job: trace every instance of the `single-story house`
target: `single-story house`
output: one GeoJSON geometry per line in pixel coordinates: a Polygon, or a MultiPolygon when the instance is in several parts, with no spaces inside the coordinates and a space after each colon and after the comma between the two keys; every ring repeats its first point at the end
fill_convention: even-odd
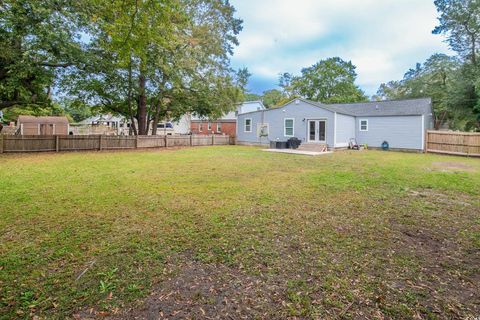
{"type": "Polygon", "coordinates": [[[192,115],[191,120],[191,125],[190,129],[193,134],[222,134],[231,136],[235,136],[237,131],[237,116],[240,114],[262,110],[266,109],[261,101],[250,101],[242,103],[238,106],[236,111],[229,112],[220,118],[216,119],[212,119],[204,118],[192,115]]]}
{"type": "Polygon", "coordinates": [[[20,115],[17,120],[17,132],[22,135],[67,135],[69,130],[69,122],[67,118],[63,116],[43,116],[39,117],[20,115]]]}
{"type": "Polygon", "coordinates": [[[337,148],[347,148],[351,139],[355,138],[359,144],[366,144],[370,147],[381,147],[383,142],[387,141],[392,149],[424,150],[425,131],[433,128],[433,122],[432,103],[430,98],[417,99],[339,104],[324,104],[302,99],[295,99],[281,107],[273,109],[257,111],[238,115],[237,140],[239,144],[267,145],[272,141],[285,141],[292,137],[300,139],[303,144],[314,144],[325,145],[331,150],[337,148]]]}

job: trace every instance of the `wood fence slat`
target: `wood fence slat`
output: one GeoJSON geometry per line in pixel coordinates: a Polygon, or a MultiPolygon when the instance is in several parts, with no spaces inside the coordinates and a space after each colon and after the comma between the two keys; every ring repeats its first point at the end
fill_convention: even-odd
{"type": "Polygon", "coordinates": [[[448,154],[480,157],[480,133],[433,131],[427,131],[426,146],[426,150],[427,152],[448,154]]]}
{"type": "Polygon", "coordinates": [[[108,150],[123,149],[150,148],[180,147],[191,146],[226,145],[231,144],[231,136],[200,135],[158,136],[118,136],[96,135],[66,135],[44,136],[14,136],[0,135],[0,153],[53,151],[57,152],[64,151],[108,150]]]}

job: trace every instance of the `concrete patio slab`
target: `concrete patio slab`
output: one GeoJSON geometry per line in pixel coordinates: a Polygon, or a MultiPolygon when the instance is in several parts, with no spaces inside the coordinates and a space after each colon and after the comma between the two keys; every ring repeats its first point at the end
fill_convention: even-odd
{"type": "Polygon", "coordinates": [[[302,150],[288,149],[262,149],[262,151],[279,153],[296,154],[300,155],[317,156],[322,155],[331,154],[333,153],[332,151],[322,152],[306,151],[302,150]]]}

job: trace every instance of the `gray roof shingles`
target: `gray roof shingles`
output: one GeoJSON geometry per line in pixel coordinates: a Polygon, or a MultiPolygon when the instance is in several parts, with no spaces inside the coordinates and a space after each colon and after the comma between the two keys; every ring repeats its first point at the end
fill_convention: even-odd
{"type": "Polygon", "coordinates": [[[431,100],[430,98],[422,98],[418,99],[396,100],[355,103],[339,104],[322,104],[318,102],[304,100],[309,103],[331,111],[354,116],[391,116],[414,115],[428,115],[432,113],[431,100]]]}

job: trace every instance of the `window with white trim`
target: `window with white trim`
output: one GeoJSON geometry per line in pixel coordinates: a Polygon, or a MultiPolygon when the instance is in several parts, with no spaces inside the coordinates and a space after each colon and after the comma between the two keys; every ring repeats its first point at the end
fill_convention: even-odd
{"type": "Polygon", "coordinates": [[[198,126],[198,131],[201,132],[202,132],[203,128],[202,123],[199,123],[198,126]]]}
{"type": "Polygon", "coordinates": [[[221,122],[217,122],[216,129],[217,132],[222,132],[222,126],[221,122]]]}
{"type": "Polygon", "coordinates": [[[289,137],[293,137],[294,135],[294,119],[292,118],[285,118],[284,121],[284,136],[289,137]]]}
{"type": "Polygon", "coordinates": [[[360,131],[368,131],[368,120],[366,119],[360,119],[359,124],[360,131]]]}
{"type": "Polygon", "coordinates": [[[252,132],[252,119],[250,118],[246,118],[244,124],[244,132],[252,132]]]}
{"type": "Polygon", "coordinates": [[[212,126],[211,122],[208,122],[207,130],[210,131],[212,130],[212,126]]]}

